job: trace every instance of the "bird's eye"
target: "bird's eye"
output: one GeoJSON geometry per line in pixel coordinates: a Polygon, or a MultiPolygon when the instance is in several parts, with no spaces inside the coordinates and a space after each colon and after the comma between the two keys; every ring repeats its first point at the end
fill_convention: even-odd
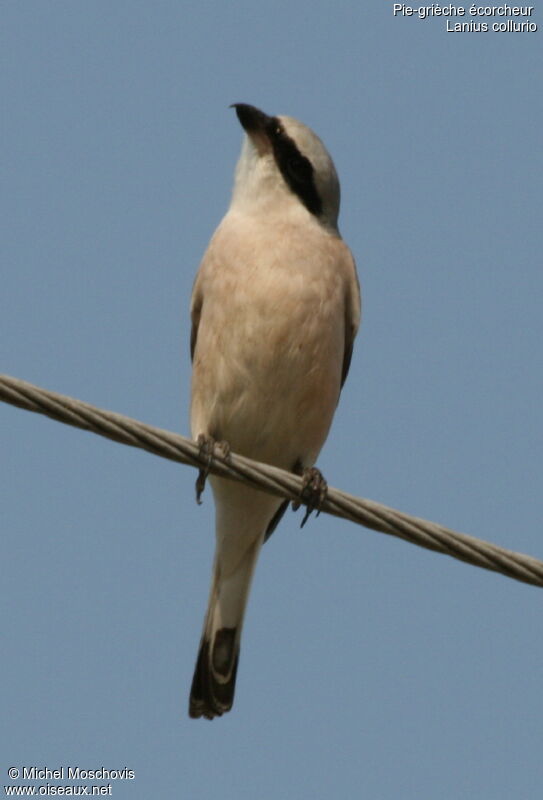
{"type": "Polygon", "coordinates": [[[311,169],[308,161],[305,157],[299,156],[291,156],[287,162],[287,169],[291,177],[299,181],[306,181],[310,176],[311,169]]]}

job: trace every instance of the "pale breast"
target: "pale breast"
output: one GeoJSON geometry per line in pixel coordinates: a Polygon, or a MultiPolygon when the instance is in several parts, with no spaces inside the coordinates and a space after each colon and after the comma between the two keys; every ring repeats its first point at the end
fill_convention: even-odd
{"type": "Polygon", "coordinates": [[[298,229],[284,225],[272,238],[267,227],[243,231],[237,219],[229,226],[227,218],[216,233],[202,264],[200,289],[203,298],[194,359],[192,417],[193,435],[204,432],[229,441],[232,449],[248,456],[289,468],[299,459],[312,464],[326,438],[339,395],[345,336],[345,278],[340,267],[343,242],[315,225],[300,236],[298,229]]]}

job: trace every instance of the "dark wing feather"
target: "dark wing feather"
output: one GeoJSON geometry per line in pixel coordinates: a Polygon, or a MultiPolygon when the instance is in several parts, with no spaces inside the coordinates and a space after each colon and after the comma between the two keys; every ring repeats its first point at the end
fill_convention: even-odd
{"type": "Polygon", "coordinates": [[[191,362],[193,361],[196,344],[201,313],[203,302],[203,298],[194,291],[191,309],[191,321],[192,319],[190,342],[190,350],[191,362]]]}
{"type": "Polygon", "coordinates": [[[283,516],[287,508],[290,501],[288,500],[284,500],[279,507],[273,516],[269,523],[265,533],[264,542],[268,540],[276,528],[283,516]]]}
{"type": "Polygon", "coordinates": [[[361,307],[360,288],[356,271],[354,260],[349,250],[347,250],[351,271],[352,269],[352,279],[349,285],[345,302],[345,339],[341,383],[341,389],[346,380],[350,367],[354,342],[360,322],[360,311],[361,307]]]}
{"type": "Polygon", "coordinates": [[[341,387],[342,389],[346,380],[349,370],[352,357],[354,340],[354,333],[352,329],[346,336],[344,353],[342,370],[341,387]]]}
{"type": "Polygon", "coordinates": [[[193,361],[196,344],[198,330],[199,316],[197,320],[193,319],[191,329],[190,346],[190,350],[191,362],[193,361]]]}

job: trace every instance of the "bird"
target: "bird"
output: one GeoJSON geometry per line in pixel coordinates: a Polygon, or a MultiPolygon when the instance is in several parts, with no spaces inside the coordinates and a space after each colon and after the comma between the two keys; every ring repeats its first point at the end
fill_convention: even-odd
{"type": "MultiPolygon", "coordinates": [[[[231,451],[302,475],[312,507],[318,507],[326,491],[326,481],[314,465],[327,436],[350,365],[353,345],[360,321],[360,290],[354,259],[338,230],[340,187],[333,161],[319,137],[303,123],[289,116],[270,116],[254,106],[238,102],[233,106],[245,135],[236,169],[230,206],[211,239],[195,278],[191,302],[191,431],[202,453],[228,455],[231,451]]],[[[209,598],[190,694],[189,717],[213,719],[232,709],[244,615],[258,555],[282,516],[289,502],[240,483],[209,475],[215,507],[216,544],[209,598]]],[[[207,470],[201,470],[197,482],[198,501],[205,484],[207,470]]]]}

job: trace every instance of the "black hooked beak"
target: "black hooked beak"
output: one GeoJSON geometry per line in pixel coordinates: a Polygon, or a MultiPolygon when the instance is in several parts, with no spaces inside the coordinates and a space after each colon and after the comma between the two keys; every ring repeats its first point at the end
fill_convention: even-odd
{"type": "Polygon", "coordinates": [[[230,107],[235,109],[239,120],[242,126],[247,133],[255,133],[257,132],[268,133],[273,126],[273,118],[269,116],[257,108],[251,105],[240,103],[233,103],[230,107]]]}

